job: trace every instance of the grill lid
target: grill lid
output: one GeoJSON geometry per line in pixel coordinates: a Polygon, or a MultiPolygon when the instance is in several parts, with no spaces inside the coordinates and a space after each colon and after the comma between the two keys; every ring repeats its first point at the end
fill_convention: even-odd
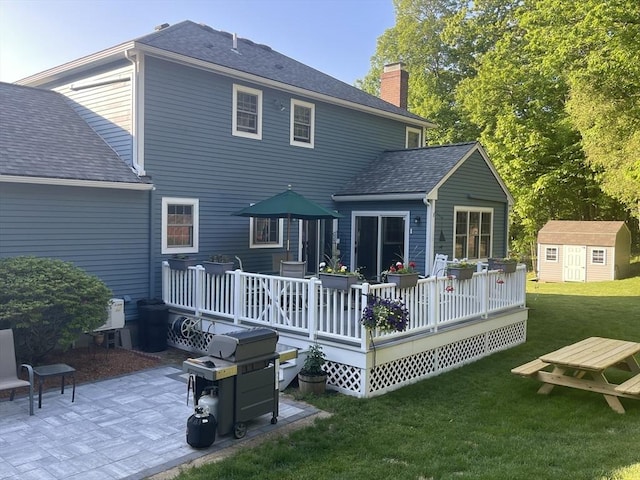
{"type": "Polygon", "coordinates": [[[278,338],[278,333],[274,330],[266,328],[255,328],[251,329],[231,332],[223,335],[214,335],[209,343],[207,352],[209,356],[236,361],[241,361],[258,356],[265,355],[275,352],[278,338]]]}

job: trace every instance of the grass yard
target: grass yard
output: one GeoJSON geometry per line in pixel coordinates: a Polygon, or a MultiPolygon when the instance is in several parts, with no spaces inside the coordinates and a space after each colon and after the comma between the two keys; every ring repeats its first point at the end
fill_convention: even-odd
{"type": "Polygon", "coordinates": [[[539,284],[531,281],[528,287],[529,324],[526,344],[434,378],[429,379],[374,399],[364,400],[334,394],[308,399],[314,405],[333,414],[331,418],[317,421],[315,425],[240,453],[223,461],[190,470],[179,476],[181,480],[210,479],[264,480],[305,479],[403,479],[426,480],[464,479],[530,479],[640,480],[640,401],[621,399],[627,414],[621,415],[612,411],[600,394],[558,387],[548,396],[536,394],[540,382],[511,374],[510,369],[542,354],[590,336],[603,336],[640,342],[640,277],[620,281],[585,284],[539,284]]]}

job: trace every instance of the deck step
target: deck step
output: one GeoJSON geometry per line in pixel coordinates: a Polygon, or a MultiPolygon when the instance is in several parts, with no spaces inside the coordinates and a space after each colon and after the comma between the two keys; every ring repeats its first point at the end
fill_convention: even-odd
{"type": "Polygon", "coordinates": [[[627,394],[634,395],[640,395],[640,373],[639,373],[615,388],[616,391],[627,394]]]}
{"type": "Polygon", "coordinates": [[[530,376],[534,375],[541,370],[548,366],[549,364],[539,359],[535,359],[535,360],[514,368],[510,372],[522,376],[530,376]]]}

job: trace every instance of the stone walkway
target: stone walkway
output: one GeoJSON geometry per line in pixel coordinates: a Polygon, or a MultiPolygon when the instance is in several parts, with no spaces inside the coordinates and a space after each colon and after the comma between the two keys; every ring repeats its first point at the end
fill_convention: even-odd
{"type": "Polygon", "coordinates": [[[179,465],[194,462],[207,456],[214,456],[274,431],[290,427],[293,423],[320,413],[316,408],[281,394],[278,423],[272,426],[270,413],[247,422],[248,430],[245,438],[237,440],[231,435],[217,437],[213,445],[206,449],[194,449],[186,443],[186,421],[193,412],[192,400],[187,406],[187,388],[178,368],[166,366],[116,378],[77,386],[75,402],[71,404],[71,386],[67,387],[63,396],[53,379],[47,383],[52,387],[43,394],[42,409],[37,408],[37,390],[34,396],[34,416],[28,416],[28,397],[20,397],[11,402],[6,399],[0,400],[0,479],[41,480],[89,480],[142,479],[170,470],[179,465]]]}

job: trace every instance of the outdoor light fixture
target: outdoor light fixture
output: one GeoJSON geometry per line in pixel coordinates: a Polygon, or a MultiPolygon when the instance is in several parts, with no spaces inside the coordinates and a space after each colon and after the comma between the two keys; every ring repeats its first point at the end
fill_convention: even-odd
{"type": "Polygon", "coordinates": [[[415,216],[414,219],[414,224],[419,225],[421,221],[421,217],[419,216],[415,216]]]}
{"type": "Polygon", "coordinates": [[[444,233],[442,229],[441,229],[439,237],[439,242],[444,242],[446,241],[444,233]]]}

